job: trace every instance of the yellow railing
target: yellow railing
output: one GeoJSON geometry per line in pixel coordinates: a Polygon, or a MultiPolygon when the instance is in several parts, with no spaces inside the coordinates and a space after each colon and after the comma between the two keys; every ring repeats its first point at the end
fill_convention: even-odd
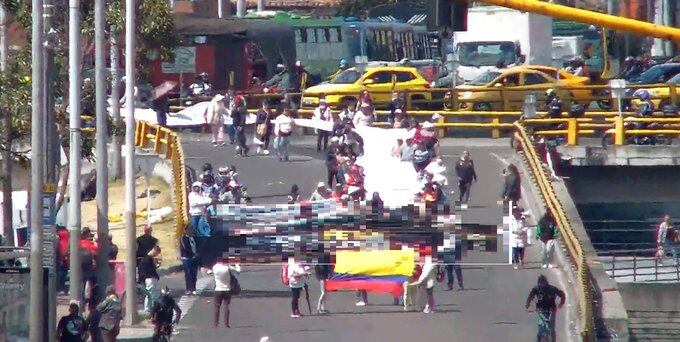
{"type": "Polygon", "coordinates": [[[569,256],[575,266],[575,271],[578,282],[576,289],[579,298],[579,313],[582,326],[581,334],[584,341],[588,341],[589,337],[593,336],[593,330],[592,291],[590,285],[590,274],[585,254],[583,250],[582,243],[575,234],[558,198],[538,155],[531,139],[521,123],[515,123],[516,131],[516,137],[524,152],[525,161],[538,188],[547,209],[552,213],[557,223],[559,235],[564,243],[569,256]]]}
{"type": "Polygon", "coordinates": [[[187,182],[185,168],[184,155],[179,135],[169,129],[143,121],[136,121],[135,146],[142,148],[149,148],[171,162],[172,168],[174,202],[175,202],[176,236],[179,240],[188,222],[187,191],[187,182]]]}

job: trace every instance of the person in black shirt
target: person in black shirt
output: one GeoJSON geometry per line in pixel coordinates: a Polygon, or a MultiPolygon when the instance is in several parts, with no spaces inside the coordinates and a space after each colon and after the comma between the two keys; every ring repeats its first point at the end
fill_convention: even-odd
{"type": "Polygon", "coordinates": [[[566,301],[566,297],[563,291],[554,286],[550,285],[547,279],[544,275],[539,275],[537,283],[538,283],[531,291],[526,302],[525,307],[528,311],[534,299],[536,299],[536,309],[539,322],[544,324],[548,324],[552,333],[552,341],[556,341],[555,326],[555,314],[557,310],[562,308],[566,301]],[[559,305],[555,304],[558,296],[560,300],[559,305]],[[549,319],[547,323],[544,320],[547,315],[549,319]]]}
{"type": "Polygon", "coordinates": [[[455,168],[459,181],[459,201],[462,208],[466,209],[469,199],[470,191],[472,182],[477,180],[477,176],[475,170],[474,163],[472,159],[470,159],[468,151],[464,151],[461,157],[457,162],[455,168]]]}
{"type": "Polygon", "coordinates": [[[248,113],[246,107],[245,100],[240,96],[235,96],[235,108],[236,109],[232,110],[231,116],[233,121],[232,124],[236,130],[236,138],[238,155],[243,156],[248,156],[249,148],[246,143],[245,129],[248,113]]]}
{"type": "Polygon", "coordinates": [[[152,236],[152,227],[148,224],[144,229],[144,234],[137,238],[137,257],[138,261],[149,253],[149,251],[158,244],[158,239],[152,236]]]}
{"type": "Polygon", "coordinates": [[[317,308],[317,312],[322,314],[328,312],[325,307],[326,301],[326,296],[325,283],[331,275],[332,271],[331,259],[329,254],[325,253],[320,257],[319,262],[315,267],[315,275],[320,284],[320,289],[321,293],[318,301],[317,308]]]}
{"type": "Polygon", "coordinates": [[[197,273],[199,264],[199,254],[197,248],[197,244],[194,235],[193,229],[191,226],[187,226],[180,242],[180,255],[185,276],[185,280],[186,294],[189,295],[196,294],[197,273]]]}
{"type": "Polygon", "coordinates": [[[159,277],[157,270],[157,263],[156,259],[161,253],[160,247],[155,246],[148,254],[141,259],[138,268],[138,276],[145,286],[148,293],[144,301],[144,307],[146,312],[150,312],[154,301],[158,297],[160,290],[158,285],[159,277]]]}
{"type": "Polygon", "coordinates": [[[79,307],[77,303],[73,302],[69,306],[69,314],[61,318],[58,324],[57,331],[56,341],[61,342],[80,342],[84,341],[88,338],[87,325],[86,321],[79,315],[79,307]]]}

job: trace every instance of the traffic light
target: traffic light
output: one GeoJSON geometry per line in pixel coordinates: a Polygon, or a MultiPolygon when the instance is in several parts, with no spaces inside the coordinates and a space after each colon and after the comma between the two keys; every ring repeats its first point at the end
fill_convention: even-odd
{"type": "Polygon", "coordinates": [[[444,28],[450,28],[454,31],[467,31],[467,14],[469,5],[467,0],[427,0],[427,26],[429,31],[435,31],[444,28]]]}

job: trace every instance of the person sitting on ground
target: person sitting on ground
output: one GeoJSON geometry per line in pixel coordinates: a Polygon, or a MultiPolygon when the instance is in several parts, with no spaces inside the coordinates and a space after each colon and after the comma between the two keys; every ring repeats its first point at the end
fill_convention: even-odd
{"type": "Polygon", "coordinates": [[[373,192],[371,200],[371,204],[372,212],[376,214],[380,214],[383,212],[384,208],[384,203],[380,196],[378,192],[373,192]]]}
{"type": "Polygon", "coordinates": [[[317,186],[317,188],[313,193],[310,198],[310,201],[321,201],[326,199],[329,198],[329,195],[325,185],[323,182],[319,182],[317,186]]]}
{"type": "Polygon", "coordinates": [[[297,184],[293,184],[291,188],[290,195],[289,193],[288,200],[288,204],[292,204],[297,203],[300,199],[299,188],[297,184]]]}

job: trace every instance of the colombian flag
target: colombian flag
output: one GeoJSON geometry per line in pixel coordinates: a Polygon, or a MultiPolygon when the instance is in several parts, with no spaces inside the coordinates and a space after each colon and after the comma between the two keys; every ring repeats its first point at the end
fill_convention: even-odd
{"type": "Polygon", "coordinates": [[[365,290],[369,292],[389,293],[400,296],[403,292],[403,284],[414,271],[414,251],[411,249],[401,250],[357,251],[337,251],[334,272],[325,284],[327,291],[350,290],[365,290]]]}

